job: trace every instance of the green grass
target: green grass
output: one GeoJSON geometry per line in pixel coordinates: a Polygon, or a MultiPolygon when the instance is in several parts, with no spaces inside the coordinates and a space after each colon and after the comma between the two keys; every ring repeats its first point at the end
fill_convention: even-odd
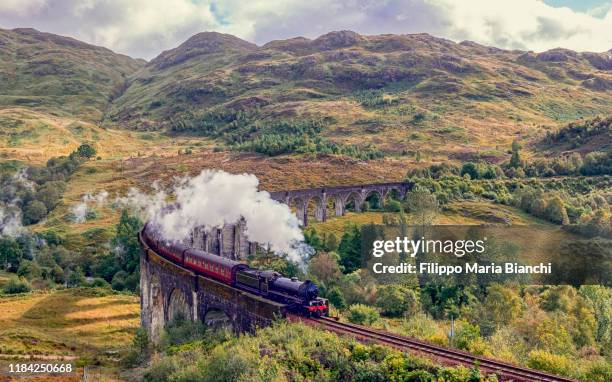
{"type": "Polygon", "coordinates": [[[139,324],[139,302],[136,296],[116,294],[94,289],[76,289],[50,292],[36,292],[12,296],[0,296],[0,308],[3,313],[0,317],[0,354],[23,354],[69,356],[80,358],[98,356],[103,358],[105,353],[125,349],[131,342],[132,336],[139,324]]]}

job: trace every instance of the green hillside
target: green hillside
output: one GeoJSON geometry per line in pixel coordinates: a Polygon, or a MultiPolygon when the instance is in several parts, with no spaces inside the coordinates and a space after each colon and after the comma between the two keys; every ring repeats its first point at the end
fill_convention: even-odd
{"type": "MultiPolygon", "coordinates": [[[[114,53],[108,49],[87,44],[71,38],[40,32],[35,29],[0,30],[0,107],[27,107],[55,115],[79,117],[88,121],[99,121],[113,98],[119,95],[127,85],[127,78],[143,65],[144,61],[133,59],[127,56],[114,53]]],[[[0,128],[7,127],[0,124],[0,128]]]]}
{"type": "Polygon", "coordinates": [[[162,53],[131,78],[129,87],[113,104],[107,116],[107,121],[135,129],[164,129],[180,134],[196,134],[214,137],[231,146],[255,139],[278,140],[278,135],[308,136],[315,140],[322,136],[332,141],[361,146],[372,145],[388,154],[413,155],[418,150],[464,159],[484,154],[488,159],[500,158],[514,138],[529,140],[544,133],[544,127],[555,127],[567,121],[609,113],[612,100],[612,60],[609,53],[581,53],[560,49],[539,53],[503,50],[467,42],[457,43],[425,34],[364,36],[348,31],[328,33],[314,40],[299,38],[271,42],[260,47],[234,37],[217,33],[202,33],[194,36],[178,47],[162,53]]]}

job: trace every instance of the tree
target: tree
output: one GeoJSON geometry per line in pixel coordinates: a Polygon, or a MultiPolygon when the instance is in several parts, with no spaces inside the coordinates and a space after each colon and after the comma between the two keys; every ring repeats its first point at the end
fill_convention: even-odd
{"type": "Polygon", "coordinates": [[[331,288],[327,295],[327,297],[332,304],[332,305],[338,309],[342,310],[346,308],[346,302],[344,296],[341,291],[338,287],[334,287],[332,288],[331,288]]]}
{"type": "Polygon", "coordinates": [[[21,248],[16,241],[9,238],[0,237],[0,263],[4,269],[14,271],[18,268],[22,258],[23,258],[23,253],[21,248]]]}
{"type": "Polygon", "coordinates": [[[327,285],[339,279],[341,275],[341,271],[336,259],[336,254],[324,252],[319,253],[310,261],[309,268],[310,273],[318,280],[327,285]]]}
{"type": "Polygon", "coordinates": [[[43,202],[36,200],[34,200],[27,205],[25,209],[23,219],[25,224],[34,224],[38,222],[44,218],[47,214],[47,208],[43,202]]]}
{"type": "Polygon", "coordinates": [[[604,348],[608,348],[608,351],[612,351],[612,289],[599,285],[582,285],[579,290],[579,294],[589,301],[593,308],[596,323],[595,336],[596,341],[603,344],[604,348]]]}
{"type": "Polygon", "coordinates": [[[359,229],[356,225],[352,225],[347,229],[343,235],[338,249],[340,256],[340,263],[344,268],[344,273],[350,273],[360,268],[362,260],[361,247],[361,233],[359,229]]]}
{"type": "Polygon", "coordinates": [[[336,235],[332,232],[325,235],[325,240],[324,247],[325,251],[330,252],[336,251],[338,248],[338,239],[336,235]]]}
{"type": "Polygon", "coordinates": [[[129,215],[128,211],[123,209],[119,222],[116,227],[116,235],[111,241],[113,248],[116,248],[115,254],[121,268],[128,273],[132,273],[139,267],[140,253],[140,248],[138,240],[138,233],[141,227],[141,222],[137,217],[129,215]]]}
{"type": "Polygon", "coordinates": [[[65,182],[61,181],[52,181],[46,183],[37,190],[36,195],[36,199],[42,202],[46,207],[48,211],[51,211],[57,204],[60,199],[63,192],[65,188],[65,182]]]}
{"type": "Polygon", "coordinates": [[[305,242],[311,246],[317,251],[321,251],[323,248],[323,241],[319,235],[316,229],[313,228],[306,232],[305,233],[305,242]]]}
{"type": "Polygon", "coordinates": [[[79,157],[89,159],[96,156],[96,152],[95,148],[91,145],[87,143],[83,143],[85,144],[82,144],[77,148],[76,153],[79,157]]]}
{"type": "Polygon", "coordinates": [[[65,278],[63,269],[58,265],[56,265],[52,268],[51,275],[55,283],[61,284],[65,282],[65,278]]]}
{"type": "Polygon", "coordinates": [[[68,287],[77,287],[81,286],[85,284],[85,277],[83,272],[81,268],[80,267],[76,267],[70,274],[67,281],[68,287]]]}
{"type": "Polygon", "coordinates": [[[396,200],[389,200],[385,203],[384,208],[384,210],[388,212],[399,212],[402,210],[402,206],[400,202],[396,200]]]}
{"type": "Polygon", "coordinates": [[[21,263],[17,271],[17,275],[25,278],[31,280],[36,278],[40,278],[42,274],[41,269],[37,263],[33,261],[27,260],[21,261],[21,263]]]}
{"type": "Polygon", "coordinates": [[[509,163],[509,167],[512,168],[518,168],[523,167],[523,164],[519,152],[521,147],[519,142],[515,140],[515,141],[512,142],[512,155],[509,163]]]}
{"type": "Polygon", "coordinates": [[[436,196],[430,192],[427,188],[417,185],[409,194],[407,200],[408,208],[411,213],[414,224],[417,224],[423,226],[432,224],[438,212],[438,202],[436,196]]]}
{"type": "Polygon", "coordinates": [[[507,325],[519,316],[522,308],[522,302],[518,295],[508,288],[498,284],[494,284],[488,287],[486,296],[483,304],[484,312],[487,317],[487,321],[491,321],[498,326],[507,325]]]}
{"type": "Polygon", "coordinates": [[[546,209],[546,215],[549,220],[555,223],[565,225],[569,225],[569,218],[565,206],[563,202],[559,196],[555,196],[549,200],[546,209]]]}

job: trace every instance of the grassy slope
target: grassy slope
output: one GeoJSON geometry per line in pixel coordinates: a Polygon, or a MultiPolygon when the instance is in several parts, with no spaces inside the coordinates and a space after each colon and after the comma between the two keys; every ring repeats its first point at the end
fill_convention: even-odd
{"type": "Polygon", "coordinates": [[[127,77],[143,65],[142,61],[112,52],[108,49],[87,44],[74,39],[29,29],[0,30],[0,106],[5,107],[21,106],[58,115],[79,116],[89,121],[97,121],[101,119],[111,100],[122,92],[125,86],[127,77]]]}
{"type": "MultiPolygon", "coordinates": [[[[558,226],[533,217],[515,208],[483,201],[464,201],[462,202],[454,202],[442,210],[433,223],[437,225],[454,225],[458,226],[473,225],[484,225],[492,228],[496,226],[503,228],[505,224],[499,224],[502,220],[513,226],[529,226],[529,230],[522,230],[518,235],[516,230],[494,229],[494,239],[498,242],[504,242],[511,243],[519,249],[521,259],[541,260],[543,254],[549,254],[561,243],[566,243],[581,237],[565,231],[558,226]]],[[[314,217],[310,217],[311,227],[322,233],[334,233],[339,240],[342,236],[347,224],[357,224],[358,226],[366,224],[383,224],[383,213],[377,212],[354,213],[350,212],[341,217],[330,217],[326,222],[314,222],[314,217]]],[[[412,214],[407,214],[408,222],[412,214]]]]}
{"type": "Polygon", "coordinates": [[[19,360],[23,354],[50,360],[59,357],[65,357],[73,363],[83,360],[104,366],[112,365],[118,353],[131,345],[133,333],[139,325],[139,304],[138,297],[125,295],[100,293],[93,290],[76,290],[44,292],[13,296],[0,296],[0,309],[3,313],[0,317],[0,359],[0,363],[4,363],[13,358],[19,360]]]}
{"type": "Polygon", "coordinates": [[[83,120],[70,117],[60,117],[45,113],[22,108],[10,108],[0,110],[0,124],[6,128],[0,128],[0,160],[17,160],[32,164],[44,164],[49,158],[69,154],[77,148],[82,142],[88,142],[94,145],[100,157],[113,160],[136,156],[140,153],[150,153],[160,150],[165,150],[166,146],[171,144],[171,140],[161,137],[156,133],[140,133],[117,129],[103,128],[83,120]],[[156,150],[151,150],[151,146],[155,146],[156,150]]]}

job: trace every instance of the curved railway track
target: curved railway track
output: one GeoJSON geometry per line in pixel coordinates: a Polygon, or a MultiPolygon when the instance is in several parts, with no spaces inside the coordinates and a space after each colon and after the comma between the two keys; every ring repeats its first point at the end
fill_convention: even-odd
{"type": "Polygon", "coordinates": [[[350,323],[340,322],[330,318],[307,318],[293,315],[288,318],[292,321],[301,321],[308,325],[321,327],[339,334],[350,335],[361,341],[370,341],[384,344],[399,349],[425,354],[441,362],[454,365],[475,366],[488,373],[495,373],[503,381],[528,382],[536,381],[545,382],[576,382],[576,380],[539,371],[491,359],[473,355],[469,353],[436,345],[406,337],[350,323]]]}

